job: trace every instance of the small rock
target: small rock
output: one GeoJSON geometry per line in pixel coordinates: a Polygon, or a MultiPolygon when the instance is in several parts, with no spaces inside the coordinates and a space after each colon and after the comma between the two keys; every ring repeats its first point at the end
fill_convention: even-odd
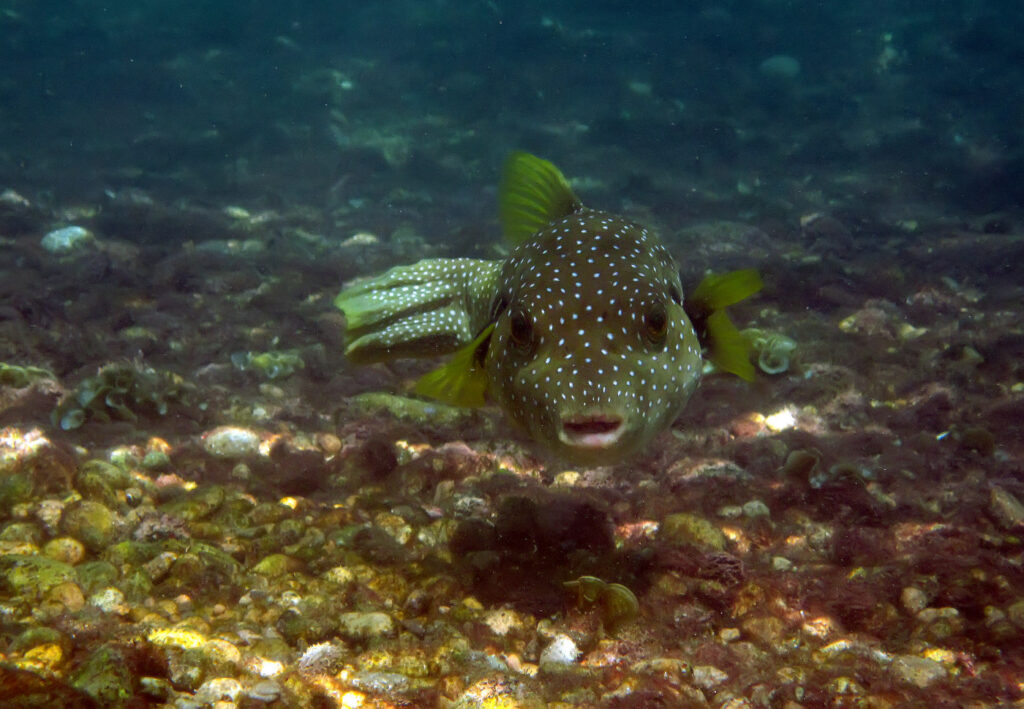
{"type": "Polygon", "coordinates": [[[102,551],[114,541],[117,533],[116,514],[101,503],[88,500],[83,500],[65,511],[61,525],[65,534],[78,540],[91,551],[96,552],[102,551]]]}
{"type": "Polygon", "coordinates": [[[894,658],[890,670],[899,681],[921,688],[927,687],[935,682],[945,678],[947,673],[944,667],[939,663],[930,659],[909,655],[899,655],[894,658]]]}
{"type": "Polygon", "coordinates": [[[580,655],[580,651],[573,640],[565,634],[559,634],[545,647],[540,656],[539,663],[541,670],[558,671],[574,664],[580,655]]]}
{"type": "Polygon", "coordinates": [[[284,554],[276,553],[265,557],[258,562],[252,567],[252,571],[259,574],[270,577],[278,577],[290,572],[301,570],[304,566],[301,561],[284,554]]]}
{"type": "Polygon", "coordinates": [[[496,609],[485,614],[483,621],[494,634],[500,636],[504,636],[523,627],[523,621],[515,611],[510,609],[496,609]]]}
{"type": "Polygon", "coordinates": [[[739,639],[741,635],[739,628],[722,628],[719,632],[719,639],[724,643],[732,642],[739,639]]]}
{"type": "Polygon", "coordinates": [[[1024,629],[1024,600],[1020,600],[1009,606],[1006,610],[1006,614],[1008,618],[1013,624],[1022,629],[1024,629]]]}
{"type": "Polygon", "coordinates": [[[343,645],[327,642],[310,645],[297,661],[297,666],[300,672],[307,675],[330,675],[338,671],[344,663],[345,654],[343,645]]]}
{"type": "Polygon", "coordinates": [[[771,515],[768,507],[763,501],[754,499],[746,503],[742,506],[744,515],[749,518],[764,517],[771,515]]]}
{"type": "Polygon", "coordinates": [[[756,640],[763,646],[772,648],[782,644],[785,625],[782,620],[773,616],[763,616],[745,619],[741,626],[744,633],[756,640]]]}
{"type": "Polygon", "coordinates": [[[260,437],[255,431],[235,426],[224,426],[212,430],[202,436],[202,446],[206,452],[215,457],[225,459],[238,459],[259,455],[260,437]]]}
{"type": "Polygon", "coordinates": [[[357,578],[353,571],[347,567],[343,566],[336,566],[323,573],[322,578],[327,581],[342,586],[348,586],[356,582],[357,578]]]}
{"type": "Polygon", "coordinates": [[[704,689],[712,689],[716,686],[728,680],[728,674],[714,666],[708,665],[698,665],[693,668],[693,682],[698,686],[704,689]]]}
{"type": "Polygon", "coordinates": [[[263,680],[253,685],[247,692],[247,696],[251,699],[255,701],[267,703],[273,702],[279,699],[281,695],[281,687],[277,682],[270,680],[263,680]]]}
{"type": "Polygon", "coordinates": [[[352,612],[341,614],[338,621],[339,633],[350,638],[360,640],[370,639],[390,635],[394,632],[395,626],[393,619],[388,614],[381,612],[352,612]]]}
{"type": "Polygon", "coordinates": [[[1019,531],[1024,530],[1024,505],[1011,493],[999,487],[993,486],[990,492],[989,512],[999,525],[1006,531],[1019,531]]]}
{"type": "Polygon", "coordinates": [[[51,231],[44,236],[40,243],[45,250],[54,254],[68,254],[83,247],[94,240],[93,234],[85,228],[77,226],[71,226],[51,231]]]}
{"type": "Polygon", "coordinates": [[[912,586],[906,586],[901,593],[901,604],[906,611],[911,614],[916,614],[928,606],[928,596],[921,590],[912,586]]]}
{"type": "Polygon", "coordinates": [[[98,706],[123,706],[128,698],[133,695],[131,671],[123,655],[117,650],[108,646],[103,646],[90,654],[87,660],[76,668],[69,678],[69,684],[80,692],[93,698],[98,706]]]}
{"type": "Polygon", "coordinates": [[[71,582],[65,582],[55,586],[48,592],[46,597],[48,601],[56,603],[65,610],[69,612],[76,612],[82,609],[85,605],[85,600],[83,592],[77,583],[71,582]]]}
{"type": "Polygon", "coordinates": [[[726,537],[714,524],[698,516],[686,513],[678,513],[667,516],[663,521],[659,533],[659,539],[673,545],[691,545],[705,551],[724,551],[726,547],[726,537]]]}
{"type": "Polygon", "coordinates": [[[105,612],[121,615],[125,615],[131,611],[130,607],[126,604],[124,595],[120,590],[115,587],[108,587],[90,596],[89,603],[94,606],[105,612]]]}
{"type": "Polygon", "coordinates": [[[220,677],[207,680],[200,686],[195,695],[196,700],[208,705],[225,700],[234,702],[240,695],[243,690],[239,682],[233,678],[225,677],[220,677]]]}
{"type": "Polygon", "coordinates": [[[83,560],[85,556],[85,549],[81,542],[75,539],[68,537],[58,537],[47,542],[43,548],[43,554],[52,559],[68,564],[73,565],[77,564],[83,560]]]}
{"type": "Polygon", "coordinates": [[[793,563],[785,557],[779,556],[772,556],[772,569],[778,571],[790,571],[793,567],[793,563]]]}

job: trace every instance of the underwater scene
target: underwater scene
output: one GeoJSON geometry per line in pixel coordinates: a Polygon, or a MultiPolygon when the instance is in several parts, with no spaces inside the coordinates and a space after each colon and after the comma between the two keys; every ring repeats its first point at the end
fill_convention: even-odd
{"type": "Polygon", "coordinates": [[[1003,0],[897,0],[887,3],[774,0],[281,2],[0,0],[0,707],[648,708],[1024,707],[1024,5],[1003,0]]]}

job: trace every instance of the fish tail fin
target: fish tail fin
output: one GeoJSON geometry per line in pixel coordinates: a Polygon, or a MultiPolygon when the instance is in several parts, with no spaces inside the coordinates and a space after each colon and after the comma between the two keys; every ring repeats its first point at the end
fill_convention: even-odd
{"type": "Polygon", "coordinates": [[[420,377],[412,390],[417,394],[438,400],[449,405],[464,407],[479,407],[484,405],[487,382],[486,374],[479,360],[478,352],[485,344],[490,337],[495,327],[493,323],[481,332],[472,342],[456,351],[448,362],[420,377]]]}
{"type": "Polygon", "coordinates": [[[750,360],[752,346],[731,321],[724,309],[749,297],[761,290],[764,285],[758,272],[752,268],[721,274],[714,274],[706,276],[686,301],[686,308],[703,338],[708,349],[710,361],[720,369],[734,374],[747,381],[753,381],[755,370],[750,360]]]}
{"type": "Polygon", "coordinates": [[[553,163],[522,151],[517,151],[510,154],[505,163],[501,182],[499,186],[499,216],[506,241],[514,245],[521,243],[550,223],[582,208],[582,203],[572,190],[566,178],[553,163]]]}

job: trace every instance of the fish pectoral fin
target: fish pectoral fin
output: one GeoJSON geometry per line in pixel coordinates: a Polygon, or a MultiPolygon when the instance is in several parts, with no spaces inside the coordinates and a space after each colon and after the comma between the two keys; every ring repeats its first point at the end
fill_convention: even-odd
{"type": "Polygon", "coordinates": [[[756,269],[744,269],[721,274],[711,274],[704,278],[687,300],[695,307],[707,313],[713,313],[748,298],[761,290],[763,286],[763,281],[756,269]]]}
{"type": "Polygon", "coordinates": [[[438,259],[424,259],[412,265],[395,267],[375,277],[352,284],[335,298],[334,305],[345,314],[346,355],[351,362],[363,364],[403,357],[424,357],[452,354],[472,340],[475,332],[486,322],[502,262],[476,259],[438,259]]]}
{"type": "Polygon", "coordinates": [[[577,211],[582,207],[582,203],[572,190],[567,180],[554,164],[526,152],[517,151],[510,154],[505,163],[502,180],[499,186],[499,216],[506,240],[513,245],[521,243],[550,223],[577,211]]]}
{"type": "Polygon", "coordinates": [[[447,363],[419,378],[414,386],[413,391],[417,394],[435,399],[449,405],[465,407],[479,407],[484,405],[487,386],[487,377],[478,353],[481,347],[485,347],[495,327],[493,322],[487,327],[470,343],[457,351],[447,363]]]}
{"type": "Polygon", "coordinates": [[[752,349],[750,343],[735,326],[724,311],[720,310],[711,314],[706,321],[710,361],[721,370],[734,374],[749,382],[754,380],[755,371],[750,359],[752,349]]]}

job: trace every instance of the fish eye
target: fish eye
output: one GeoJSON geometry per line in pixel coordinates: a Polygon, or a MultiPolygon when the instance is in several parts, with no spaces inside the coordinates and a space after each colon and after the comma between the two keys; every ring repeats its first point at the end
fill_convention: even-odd
{"type": "Polygon", "coordinates": [[[661,303],[655,303],[647,308],[644,313],[644,327],[647,338],[656,343],[661,341],[666,336],[668,325],[668,315],[664,305],[661,303]]]}
{"type": "Polygon", "coordinates": [[[533,341],[533,326],[532,321],[528,313],[520,307],[515,307],[510,314],[510,332],[511,338],[514,344],[521,349],[525,350],[531,346],[533,341]]]}

